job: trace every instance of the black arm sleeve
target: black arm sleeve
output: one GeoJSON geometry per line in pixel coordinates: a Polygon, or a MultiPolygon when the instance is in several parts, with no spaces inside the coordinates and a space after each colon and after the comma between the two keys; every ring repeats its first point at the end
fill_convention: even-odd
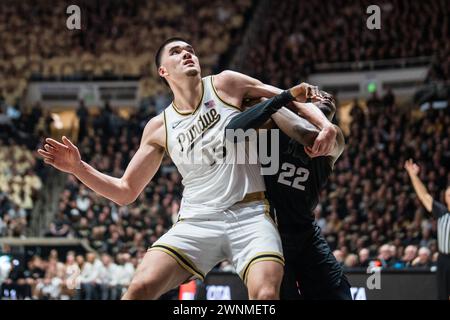
{"type": "Polygon", "coordinates": [[[263,125],[269,119],[272,114],[276,112],[285,105],[294,100],[294,98],[287,89],[280,94],[273,97],[265,101],[261,102],[237,115],[227,125],[226,129],[241,129],[245,130],[250,129],[256,129],[263,125]]]}

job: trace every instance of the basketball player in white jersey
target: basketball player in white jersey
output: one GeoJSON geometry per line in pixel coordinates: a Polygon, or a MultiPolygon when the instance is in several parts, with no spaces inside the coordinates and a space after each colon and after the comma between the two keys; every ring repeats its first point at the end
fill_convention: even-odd
{"type": "MultiPolygon", "coordinates": [[[[193,277],[202,279],[218,262],[227,259],[231,261],[248,288],[249,299],[278,299],[284,261],[279,235],[268,214],[269,209],[264,196],[265,187],[257,165],[216,163],[213,158],[206,157],[206,163],[199,164],[188,161],[189,153],[200,145],[202,151],[220,147],[225,126],[239,110],[242,100],[248,97],[271,97],[282,92],[280,89],[264,84],[257,80],[237,72],[225,71],[217,75],[201,78],[199,60],[190,44],[179,38],[173,38],[166,41],[159,49],[155,59],[159,74],[172,90],[174,99],[164,112],[150,120],[144,130],[140,146],[121,178],[114,178],[101,173],[83,161],[76,146],[64,136],[60,142],[47,138],[43,149],[38,150],[45,162],[62,171],[73,174],[83,183],[97,193],[123,206],[132,203],[150,181],[160,166],[165,151],[169,154],[183,177],[184,192],[179,215],[179,221],[149,249],[138,268],[123,299],[156,299],[164,293],[193,277]]],[[[334,136],[331,124],[317,108],[305,108],[303,104],[296,104],[299,114],[321,129],[312,151],[319,155],[328,153],[333,147],[334,136]]]]}

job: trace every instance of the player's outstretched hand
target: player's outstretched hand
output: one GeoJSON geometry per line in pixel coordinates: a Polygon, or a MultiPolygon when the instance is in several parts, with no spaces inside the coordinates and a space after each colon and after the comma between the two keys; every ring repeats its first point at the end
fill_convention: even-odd
{"type": "Polygon", "coordinates": [[[46,164],[50,164],[57,169],[69,173],[73,173],[76,169],[81,163],[81,157],[78,149],[67,137],[63,136],[62,139],[62,143],[50,138],[46,138],[45,141],[44,149],[38,149],[38,152],[43,159],[46,164]]]}
{"type": "Polygon", "coordinates": [[[404,167],[410,176],[414,175],[418,175],[420,171],[420,167],[415,163],[414,163],[412,159],[410,159],[406,161],[404,167]]]}

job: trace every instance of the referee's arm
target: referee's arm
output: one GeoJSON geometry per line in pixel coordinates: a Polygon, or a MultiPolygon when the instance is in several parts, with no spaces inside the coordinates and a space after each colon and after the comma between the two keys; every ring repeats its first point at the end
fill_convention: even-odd
{"type": "Polygon", "coordinates": [[[432,212],[433,199],[422,182],[418,176],[420,170],[419,166],[412,161],[412,159],[410,159],[405,162],[405,168],[412,182],[415,191],[419,199],[422,203],[428,212],[432,212]]]}

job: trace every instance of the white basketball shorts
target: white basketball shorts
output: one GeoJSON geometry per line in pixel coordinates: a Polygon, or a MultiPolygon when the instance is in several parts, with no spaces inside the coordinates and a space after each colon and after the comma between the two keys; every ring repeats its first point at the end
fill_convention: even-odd
{"type": "Polygon", "coordinates": [[[277,228],[269,214],[269,202],[265,199],[249,202],[240,202],[221,213],[203,214],[199,217],[182,219],[172,226],[172,228],[157,241],[153,245],[149,250],[160,250],[170,255],[185,269],[195,277],[203,280],[206,274],[221,261],[226,260],[231,261],[245,284],[247,275],[250,266],[259,261],[275,261],[284,264],[281,241],[277,228]]]}

